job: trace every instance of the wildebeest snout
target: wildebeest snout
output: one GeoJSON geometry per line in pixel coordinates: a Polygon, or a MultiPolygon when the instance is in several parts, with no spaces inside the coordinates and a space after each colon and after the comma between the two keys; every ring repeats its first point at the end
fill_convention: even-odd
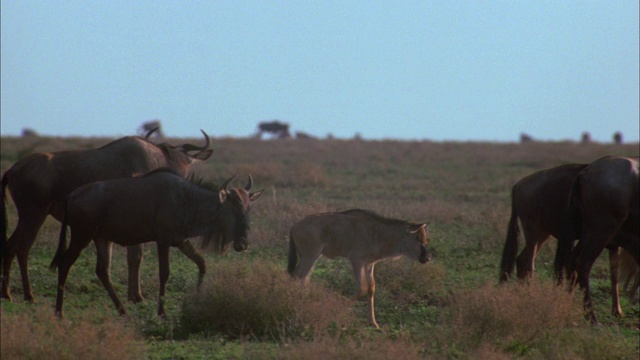
{"type": "Polygon", "coordinates": [[[425,245],[422,245],[420,251],[419,261],[424,264],[432,260],[432,257],[429,251],[425,245]]]}

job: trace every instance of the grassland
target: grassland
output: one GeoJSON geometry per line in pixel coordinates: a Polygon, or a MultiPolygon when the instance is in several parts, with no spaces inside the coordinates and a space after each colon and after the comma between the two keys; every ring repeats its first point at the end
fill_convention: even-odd
{"type": "MultiPolygon", "coordinates": [[[[592,292],[603,327],[592,327],[582,318],[580,297],[551,285],[554,239],[539,253],[536,278],[527,286],[515,283],[497,287],[498,268],[509,212],[510,187],[522,177],[538,170],[572,162],[589,162],[605,155],[639,156],[638,144],[625,145],[561,143],[500,144],[486,143],[321,140],[262,141],[246,139],[213,139],[214,156],[193,168],[199,176],[220,183],[233,174],[253,175],[256,189],[265,188],[265,194],[253,204],[249,252],[219,257],[207,252],[208,274],[201,294],[194,294],[197,268],[178,251],[171,250],[171,272],[166,299],[167,321],[155,317],[158,287],[155,246],[146,245],[142,273],[144,304],[126,304],[130,317],[120,319],[95,274],[95,249],[90,244],[71,271],[65,298],[66,321],[58,321],[52,316],[57,277],[47,269],[56,247],[60,224],[49,218],[31,251],[30,271],[37,303],[24,303],[16,265],[12,273],[13,303],[1,301],[1,359],[23,358],[184,359],[253,359],[348,358],[352,359],[427,358],[480,359],[638,359],[640,308],[623,298],[624,319],[609,316],[610,303],[607,256],[601,256],[592,272],[592,292]],[[376,316],[383,330],[377,331],[367,325],[365,303],[353,300],[354,284],[348,262],[321,258],[312,277],[312,286],[304,289],[285,275],[289,227],[309,213],[367,208],[386,216],[430,224],[430,248],[435,260],[423,266],[405,259],[380,263],[376,268],[376,316]]],[[[1,172],[28,153],[100,146],[112,139],[94,138],[1,138],[1,172]]],[[[127,273],[124,249],[115,246],[111,273],[117,292],[125,299],[127,273]]],[[[8,199],[9,229],[15,228],[17,216],[14,205],[8,199]]]]}

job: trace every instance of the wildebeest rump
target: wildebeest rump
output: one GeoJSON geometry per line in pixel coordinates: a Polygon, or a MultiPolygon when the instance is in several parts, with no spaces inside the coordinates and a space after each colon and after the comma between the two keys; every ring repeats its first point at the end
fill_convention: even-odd
{"type": "Polygon", "coordinates": [[[582,228],[579,240],[573,252],[573,264],[577,277],[572,289],[579,283],[581,288],[584,292],[584,304],[587,317],[594,323],[598,322],[591,300],[590,293],[589,277],[592,265],[605,247],[615,248],[621,247],[634,257],[636,263],[640,265],[640,239],[639,235],[640,219],[640,203],[639,199],[640,185],[638,158],[610,157],[605,157],[592,163],[577,176],[572,186],[571,193],[571,206],[580,216],[582,228]]]}
{"type": "MultiPolygon", "coordinates": [[[[11,299],[9,284],[11,267],[14,258],[17,254],[21,274],[25,300],[34,301],[28,274],[28,254],[47,215],[51,215],[58,220],[62,219],[63,201],[70,192],[82,185],[96,181],[141,175],[158,168],[167,167],[174,169],[183,177],[187,175],[191,163],[195,160],[207,160],[213,151],[209,149],[210,140],[206,133],[202,131],[206,142],[204,146],[185,144],[175,146],[165,143],[156,145],[145,138],[135,137],[124,137],[96,149],[63,151],[57,152],[32,154],[18,161],[4,174],[1,181],[0,196],[2,216],[0,233],[2,280],[2,290],[0,297],[11,299]],[[5,196],[5,187],[9,189],[18,213],[18,224],[7,242],[6,236],[7,230],[5,196]]],[[[141,300],[138,281],[138,270],[142,254],[140,247],[128,249],[130,281],[129,299],[141,300]]]]}
{"type": "Polygon", "coordinates": [[[432,259],[427,247],[427,224],[414,224],[399,220],[386,218],[369,211],[355,209],[342,212],[324,213],[307,216],[292,227],[290,231],[288,263],[288,271],[293,277],[302,278],[304,282],[308,282],[311,273],[318,259],[323,255],[330,258],[345,257],[351,262],[354,275],[358,285],[358,297],[367,295],[369,320],[376,328],[380,327],[375,320],[374,307],[375,282],[374,277],[374,265],[379,261],[404,255],[425,264],[432,259]]]}
{"type": "MultiPolygon", "coordinates": [[[[563,242],[562,218],[568,205],[571,185],[577,174],[585,168],[588,164],[567,164],[536,172],[523,178],[512,187],[512,193],[511,216],[508,224],[507,235],[503,251],[500,270],[500,282],[506,281],[513,271],[514,264],[517,264],[517,276],[522,279],[531,275],[535,267],[535,259],[539,250],[551,235],[563,242]],[[522,252],[516,257],[518,250],[518,239],[520,230],[518,219],[520,220],[524,234],[525,246],[522,252]]],[[[555,265],[556,275],[560,279],[563,265],[558,258],[555,265]]],[[[566,241],[572,242],[578,235],[571,235],[566,241]]]]}
{"type": "Polygon", "coordinates": [[[250,203],[259,197],[263,191],[250,193],[252,181],[244,188],[227,188],[231,178],[218,190],[207,189],[196,185],[172,172],[161,169],[142,177],[95,182],[81,187],[72,192],[67,199],[57,252],[51,264],[52,269],[58,267],[58,290],[55,312],[62,317],[64,289],[69,270],[84,248],[93,240],[97,249],[96,273],[121,315],[127,314],[113,288],[109,273],[112,244],[131,245],[152,242],[157,243],[160,281],[158,315],[165,316],[163,298],[169,274],[169,247],[177,247],[199,266],[198,288],[206,270],[204,258],[196,251],[186,239],[197,236],[222,236],[225,242],[233,243],[234,251],[245,251],[248,247],[249,215],[250,203]],[[66,244],[66,229],[68,225],[72,231],[68,250],[66,244]]]}

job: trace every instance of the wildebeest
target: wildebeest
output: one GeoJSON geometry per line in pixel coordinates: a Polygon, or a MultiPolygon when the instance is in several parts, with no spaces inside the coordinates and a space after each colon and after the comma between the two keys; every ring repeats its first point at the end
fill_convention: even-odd
{"type": "MultiPolygon", "coordinates": [[[[514,265],[517,265],[517,276],[522,279],[531,275],[535,267],[535,259],[539,250],[551,235],[561,242],[562,220],[568,205],[571,185],[577,174],[585,168],[588,164],[567,164],[544,170],[538,171],[523,178],[512,187],[511,217],[508,224],[507,235],[503,251],[500,270],[500,282],[506,281],[513,271],[514,265]],[[525,247],[517,257],[520,228],[518,224],[519,219],[524,233],[525,247]]],[[[556,277],[561,277],[562,265],[555,262],[556,277]]],[[[571,242],[578,236],[571,236],[571,242]]]]}
{"type": "Polygon", "coordinates": [[[267,122],[262,122],[258,124],[258,130],[257,137],[261,137],[263,133],[270,133],[280,139],[288,138],[290,137],[289,128],[289,124],[275,120],[267,122]]]}
{"type": "Polygon", "coordinates": [[[251,176],[246,188],[228,188],[228,184],[236,177],[227,180],[217,191],[196,185],[169,170],[158,169],[142,177],[119,179],[97,182],[82,186],[71,193],[66,201],[58,247],[50,269],[58,268],[58,290],[55,312],[62,317],[64,288],[69,270],[84,248],[93,240],[97,249],[96,273],[121,315],[126,315],[125,310],[114,290],[109,275],[112,244],[137,245],[146,242],[157,243],[160,280],[158,315],[165,316],[163,298],[169,274],[169,247],[177,247],[199,266],[198,288],[206,270],[204,260],[186,239],[190,237],[202,236],[206,237],[222,235],[224,243],[233,243],[234,251],[244,251],[248,250],[248,238],[250,203],[259,197],[263,191],[250,193],[252,183],[251,176]],[[68,250],[66,244],[66,226],[70,226],[71,236],[68,250]]]}
{"type": "Polygon", "coordinates": [[[372,325],[379,328],[374,316],[374,295],[375,291],[374,266],[378,261],[403,255],[424,263],[432,259],[427,247],[428,228],[426,224],[414,224],[399,220],[386,218],[369,211],[358,209],[348,210],[349,211],[316,214],[305,217],[291,228],[290,232],[288,262],[288,271],[293,277],[302,279],[306,284],[318,259],[323,255],[330,258],[345,257],[351,262],[353,271],[358,287],[358,298],[367,295],[368,305],[368,318],[372,325]]]}
{"type": "Polygon", "coordinates": [[[589,275],[593,264],[604,248],[608,246],[612,249],[621,247],[634,257],[635,262],[640,265],[640,239],[639,235],[640,219],[640,203],[639,199],[640,185],[639,167],[638,158],[610,157],[604,157],[592,163],[577,175],[571,189],[571,208],[579,213],[582,227],[579,240],[573,251],[573,268],[578,276],[572,287],[573,291],[578,283],[584,292],[584,305],[587,317],[593,323],[598,323],[590,295],[589,275]]]}
{"type": "MultiPolygon", "coordinates": [[[[201,130],[205,138],[205,145],[197,146],[192,144],[172,145],[165,143],[157,145],[142,137],[123,137],[96,149],[63,151],[57,152],[32,154],[20,160],[4,173],[1,181],[0,196],[2,216],[0,233],[2,280],[2,292],[0,296],[11,300],[9,284],[11,267],[14,258],[17,254],[21,274],[25,300],[33,302],[34,296],[31,290],[28,272],[28,254],[47,215],[51,215],[58,220],[62,219],[63,201],[69,193],[80,186],[91,182],[140,175],[161,167],[168,167],[174,169],[182,176],[186,176],[193,160],[207,160],[213,151],[209,149],[210,141],[206,133],[201,130]],[[5,201],[5,187],[9,189],[18,213],[18,224],[7,242],[6,236],[7,228],[5,201]]],[[[142,253],[140,246],[128,249],[128,256],[131,288],[129,298],[133,300],[141,300],[137,275],[142,253]]]]}
{"type": "MultiPolygon", "coordinates": [[[[576,177],[589,164],[567,164],[529,174],[519,181],[512,187],[512,196],[511,215],[508,225],[506,238],[501,262],[499,279],[501,283],[507,281],[516,265],[518,278],[523,279],[533,275],[537,253],[551,236],[555,237],[558,241],[558,247],[554,266],[557,280],[562,282],[564,269],[569,265],[570,255],[574,241],[579,237],[580,229],[578,224],[572,222],[573,228],[567,229],[564,220],[569,204],[571,186],[576,177]],[[524,233],[525,247],[517,257],[520,228],[518,224],[518,218],[524,233]]],[[[618,249],[613,247],[610,251],[610,271],[612,286],[612,313],[617,316],[623,315],[619,300],[618,283],[618,249]]]]}

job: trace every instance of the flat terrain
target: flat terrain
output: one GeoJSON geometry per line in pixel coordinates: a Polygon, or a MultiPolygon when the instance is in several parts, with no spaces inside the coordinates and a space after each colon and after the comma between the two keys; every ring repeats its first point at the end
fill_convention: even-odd
{"type": "MultiPolygon", "coordinates": [[[[155,315],[159,285],[155,246],[146,244],[142,273],[144,304],[125,304],[130,316],[121,320],[95,274],[95,246],[88,246],[70,272],[65,297],[66,321],[53,318],[57,275],[47,270],[56,248],[61,224],[50,218],[41,230],[30,256],[30,271],[37,303],[24,303],[17,264],[13,266],[11,283],[14,302],[2,301],[2,358],[37,358],[46,353],[55,358],[96,357],[109,358],[122,357],[158,359],[237,358],[293,359],[300,358],[476,358],[638,359],[640,306],[623,297],[624,319],[612,318],[607,253],[600,257],[591,273],[594,301],[603,327],[592,327],[581,317],[581,295],[571,296],[551,284],[555,240],[551,239],[540,253],[536,265],[536,278],[528,285],[497,286],[498,271],[509,213],[511,185],[532,172],[567,163],[590,162],[606,155],[638,156],[639,144],[526,143],[520,144],[338,140],[290,140],[212,139],[212,158],[192,167],[197,176],[219,184],[232,175],[240,174],[235,186],[244,186],[248,173],[254,177],[254,190],[265,189],[265,193],[252,205],[250,251],[221,257],[203,249],[209,265],[204,291],[195,295],[196,266],[177,250],[171,251],[171,272],[166,299],[168,320],[159,320],[155,315]],[[341,259],[320,259],[312,276],[313,291],[305,291],[285,276],[289,227],[309,213],[364,208],[389,217],[430,224],[430,248],[435,260],[425,265],[404,258],[376,265],[376,316],[382,329],[378,332],[367,325],[365,303],[352,299],[355,291],[349,263],[341,259]],[[27,350],[36,343],[42,350],[27,350]]],[[[1,138],[1,173],[28,153],[99,147],[113,139],[97,138],[1,138]]],[[[121,299],[126,299],[126,262],[124,249],[115,245],[111,275],[121,299]]],[[[10,197],[7,201],[9,232],[14,228],[18,217],[10,197]]]]}

